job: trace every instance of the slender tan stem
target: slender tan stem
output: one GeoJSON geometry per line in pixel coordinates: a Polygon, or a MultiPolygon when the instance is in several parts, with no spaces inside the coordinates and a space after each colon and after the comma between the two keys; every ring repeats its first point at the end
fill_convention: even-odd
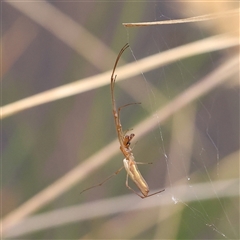
{"type": "MultiPolygon", "coordinates": [[[[118,81],[127,79],[130,77],[137,75],[141,72],[146,72],[169,63],[178,60],[198,54],[207,52],[214,51],[239,45],[239,38],[226,35],[222,35],[220,36],[215,36],[191,43],[160,53],[151,56],[118,68],[118,81]]],[[[20,100],[9,104],[4,106],[0,108],[0,119],[10,116],[19,112],[36,106],[54,101],[81,93],[109,84],[109,77],[112,71],[107,71],[107,72],[91,77],[79,80],[75,82],[58,87],[20,100]]]]}

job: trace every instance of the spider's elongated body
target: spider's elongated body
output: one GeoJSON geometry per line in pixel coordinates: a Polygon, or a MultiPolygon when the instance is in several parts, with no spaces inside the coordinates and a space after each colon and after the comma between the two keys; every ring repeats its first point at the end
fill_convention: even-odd
{"type": "Polygon", "coordinates": [[[125,157],[123,161],[123,166],[99,184],[95,185],[84,190],[81,193],[88,190],[103,184],[115,175],[117,175],[124,167],[127,172],[126,183],[126,187],[133,191],[137,195],[142,198],[146,198],[164,191],[164,189],[160,191],[153,193],[149,195],[149,188],[146,182],[142,176],[136,164],[151,164],[149,163],[136,162],[133,155],[131,147],[130,148],[131,141],[136,134],[131,133],[130,135],[126,134],[128,132],[122,130],[122,126],[120,120],[120,113],[121,109],[127,106],[135,104],[140,104],[138,103],[133,103],[127,104],[117,109],[115,100],[114,91],[114,87],[116,79],[115,71],[119,60],[124,51],[130,46],[127,43],[121,50],[118,55],[114,65],[111,77],[111,92],[112,108],[114,119],[116,129],[121,151],[125,157]],[[140,190],[142,194],[141,195],[131,188],[128,184],[128,175],[130,177],[140,190]]]}
{"type": "MultiPolygon", "coordinates": [[[[143,164],[145,163],[136,162],[133,155],[132,150],[130,147],[130,144],[132,139],[135,135],[133,133],[129,135],[125,134],[122,129],[122,126],[120,120],[120,112],[121,108],[128,106],[133,104],[128,104],[121,107],[117,109],[114,94],[114,87],[116,79],[115,71],[119,60],[124,51],[130,46],[127,43],[120,51],[114,65],[111,77],[111,94],[113,113],[116,129],[120,145],[120,149],[122,152],[125,158],[123,161],[124,166],[126,171],[127,171],[126,186],[136,194],[142,198],[145,198],[161,192],[165,190],[163,190],[159,191],[150,195],[148,195],[149,191],[149,188],[146,182],[142,176],[137,166],[137,164],[143,164]],[[143,195],[143,196],[139,194],[128,185],[128,175],[131,178],[140,190],[143,195]]],[[[135,104],[140,104],[138,103],[132,103],[135,104]]]]}

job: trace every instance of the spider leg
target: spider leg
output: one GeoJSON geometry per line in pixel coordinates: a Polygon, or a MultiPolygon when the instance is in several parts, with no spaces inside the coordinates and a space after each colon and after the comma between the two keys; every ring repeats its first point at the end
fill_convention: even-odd
{"type": "Polygon", "coordinates": [[[143,196],[138,193],[134,190],[128,185],[128,175],[127,173],[126,180],[126,187],[130,190],[132,191],[137,195],[143,199],[144,198],[146,197],[144,196],[143,196]]]}
{"type": "Polygon", "coordinates": [[[166,190],[164,189],[159,191],[158,191],[149,195],[143,198],[146,198],[160,193],[166,190]]]}
{"type": "MultiPolygon", "coordinates": [[[[123,144],[126,145],[124,146],[128,148],[130,146],[132,138],[136,135],[132,133],[133,134],[129,134],[131,135],[129,136],[126,135],[129,130],[123,132],[121,129],[121,134],[123,138],[123,144]]],[[[123,108],[128,106],[138,104],[142,104],[139,102],[135,102],[137,103],[130,103],[122,106],[118,108],[118,110],[117,114],[118,118],[117,121],[119,126],[121,126],[120,117],[120,112],[123,108]]]]}
{"type": "Polygon", "coordinates": [[[96,187],[98,187],[102,185],[114,176],[118,174],[124,167],[123,165],[121,168],[120,168],[115,172],[109,176],[99,184],[95,185],[85,189],[79,193],[81,194],[86,191],[96,187]]]}
{"type": "Polygon", "coordinates": [[[124,46],[119,53],[115,62],[112,73],[111,78],[111,87],[113,91],[114,83],[116,80],[117,75],[114,76],[115,71],[119,60],[124,51],[129,47],[129,44],[128,43],[124,45],[124,46]]]}
{"type": "Polygon", "coordinates": [[[137,103],[129,103],[122,106],[118,108],[118,116],[120,116],[120,112],[123,108],[128,106],[138,104],[142,104],[139,102],[135,102],[137,103]]]}
{"type": "Polygon", "coordinates": [[[124,46],[120,51],[118,55],[113,68],[112,77],[113,78],[115,70],[117,66],[119,60],[124,51],[129,47],[129,44],[128,43],[124,45],[124,46]]]}

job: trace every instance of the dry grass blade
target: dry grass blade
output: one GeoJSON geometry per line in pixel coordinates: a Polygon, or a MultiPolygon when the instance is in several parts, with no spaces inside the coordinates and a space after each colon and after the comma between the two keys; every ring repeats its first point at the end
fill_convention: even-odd
{"type": "MultiPolygon", "coordinates": [[[[37,231],[57,227],[74,222],[89,220],[93,218],[98,218],[123,212],[127,209],[130,211],[137,211],[161,206],[165,207],[172,204],[171,196],[168,194],[161,195],[161,202],[157,198],[149,200],[148,202],[142,201],[137,204],[129,206],[129,202],[136,201],[136,197],[129,193],[128,195],[101,200],[89,203],[85,203],[80,205],[68,207],[41,214],[28,218],[11,231],[6,234],[6,237],[17,237],[37,231]]],[[[227,197],[238,196],[237,189],[238,179],[229,179],[231,180],[217,181],[212,182],[214,185],[219,197],[227,197]]],[[[199,200],[215,199],[215,195],[212,190],[210,183],[200,183],[192,186],[198,194],[199,200]]],[[[176,196],[184,202],[189,203],[196,200],[191,193],[186,191],[188,189],[187,185],[181,185],[172,189],[176,196]]],[[[169,217],[175,213],[170,211],[169,213],[165,218],[169,217]]],[[[141,229],[133,231],[138,231],[141,229]]]]}
{"type": "MultiPolygon", "coordinates": [[[[213,89],[229,79],[229,78],[238,74],[239,72],[239,55],[233,57],[226,62],[221,65],[203,79],[187,89],[182,93],[170,102],[164,107],[157,110],[156,113],[159,117],[159,122],[162,122],[188,104],[200,97],[206,94],[213,89]]],[[[137,132],[139,137],[143,135],[151,130],[157,126],[152,123],[151,118],[147,118],[146,120],[141,122],[141,123],[134,127],[135,132],[137,132]]]]}
{"type": "MultiPolygon", "coordinates": [[[[191,43],[160,53],[151,56],[118,68],[118,81],[127,79],[130,77],[137,75],[141,72],[146,72],[174,61],[198,54],[201,54],[207,52],[214,51],[239,45],[239,41],[237,37],[233,37],[225,35],[221,35],[219,36],[215,36],[191,43]]],[[[35,95],[4,106],[0,110],[1,114],[0,118],[4,118],[13,115],[20,111],[53,101],[78,94],[87,91],[109,84],[109,77],[111,74],[111,70],[106,72],[92,77],[90,77],[62,86],[35,95]]]]}
{"type": "Polygon", "coordinates": [[[207,21],[223,17],[228,17],[226,16],[232,17],[232,15],[237,14],[239,14],[239,9],[234,9],[232,10],[228,10],[230,11],[216,13],[203,15],[189,18],[173,20],[168,20],[160,21],[148,22],[130,23],[124,23],[122,24],[126,27],[138,27],[151,26],[160,25],[173,24],[177,24],[194,22],[207,21]]]}
{"type": "Polygon", "coordinates": [[[80,54],[98,69],[103,70],[107,68],[113,59],[115,59],[115,53],[107,46],[86,29],[51,4],[45,1],[29,2],[22,2],[8,1],[8,0],[4,2],[6,2],[15,8],[48,31],[61,40],[68,46],[80,54]],[[104,61],[99,61],[99,59],[95,57],[95,49],[100,49],[105,54],[106,60],[104,61]],[[87,44],[80,44],[82,43],[89,43],[87,44]]]}
{"type": "Polygon", "coordinates": [[[115,141],[105,147],[101,150],[70,171],[61,178],[51,185],[50,185],[45,189],[37,194],[22,205],[9,214],[2,220],[1,224],[3,233],[23,219],[25,217],[36,211],[45,205],[53,200],[57,197],[65,192],[78,182],[90,174],[94,170],[98,168],[101,165],[108,161],[118,150],[117,145],[117,141],[115,141]]]}

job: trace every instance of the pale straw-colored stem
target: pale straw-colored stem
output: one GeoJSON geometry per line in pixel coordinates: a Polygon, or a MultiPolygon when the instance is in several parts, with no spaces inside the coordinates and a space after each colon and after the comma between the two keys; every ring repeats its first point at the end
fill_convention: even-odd
{"type": "MultiPolygon", "coordinates": [[[[223,49],[239,45],[239,38],[226,35],[217,36],[211,37],[171,49],[145,58],[118,68],[117,73],[118,77],[118,81],[128,79],[128,78],[139,74],[142,72],[146,72],[167,64],[171,62],[192,56],[204,53],[223,49]]],[[[83,79],[37,94],[6,105],[0,108],[0,118],[4,118],[13,115],[20,111],[53,101],[78,94],[109,84],[110,81],[111,71],[108,71],[101,74],[83,79]]]]}

